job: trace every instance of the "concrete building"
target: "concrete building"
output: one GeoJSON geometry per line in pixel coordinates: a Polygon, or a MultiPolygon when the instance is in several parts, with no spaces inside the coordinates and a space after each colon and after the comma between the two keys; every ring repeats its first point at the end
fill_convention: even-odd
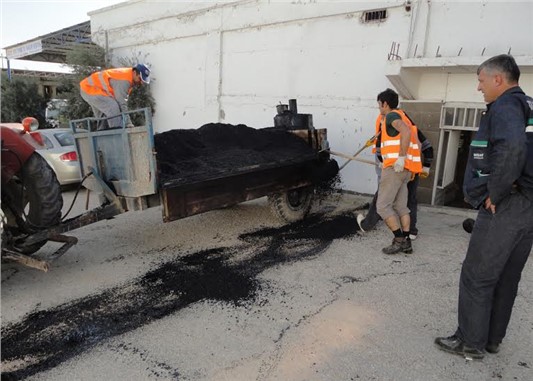
{"type": "MultiPolygon", "coordinates": [[[[351,154],[358,150],[373,133],[377,114],[376,95],[388,86],[400,92],[403,106],[436,148],[436,159],[429,178],[421,182],[419,197],[422,202],[460,206],[462,177],[468,146],[484,106],[481,94],[477,92],[476,67],[490,56],[509,52],[514,55],[522,70],[521,84],[526,92],[533,94],[533,1],[480,1],[474,2],[421,0],[368,2],[251,0],[210,2],[154,2],[146,0],[132,0],[90,13],[93,42],[107,48],[112,62],[119,63],[119,58],[135,57],[152,67],[152,88],[157,104],[154,126],[157,132],[178,128],[196,128],[208,122],[243,123],[253,127],[272,126],[276,105],[295,97],[298,101],[299,112],[313,114],[314,127],[327,128],[331,149],[351,154]]],[[[353,162],[342,171],[343,189],[364,193],[374,193],[377,184],[374,168],[367,164],[353,162]]],[[[372,153],[368,149],[360,157],[372,160],[372,153]]]]}

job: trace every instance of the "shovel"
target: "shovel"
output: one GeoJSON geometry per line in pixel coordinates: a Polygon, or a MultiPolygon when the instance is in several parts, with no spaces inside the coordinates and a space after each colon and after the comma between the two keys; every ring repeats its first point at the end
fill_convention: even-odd
{"type": "Polygon", "coordinates": [[[339,168],[339,171],[348,163],[351,161],[356,161],[364,163],[373,165],[377,165],[377,163],[373,161],[363,159],[352,156],[342,153],[330,150],[327,151],[332,155],[337,156],[347,159],[348,159],[344,165],[339,168]]]}
{"type": "Polygon", "coordinates": [[[356,159],[355,157],[360,154],[363,150],[372,145],[377,138],[380,134],[380,130],[376,135],[372,136],[369,140],[368,139],[364,146],[357,151],[353,156],[346,155],[341,153],[333,153],[331,150],[330,153],[336,156],[339,156],[348,159],[339,169],[339,171],[341,170],[352,160],[366,163],[376,165],[376,163],[371,161],[360,159],[356,159]]]}

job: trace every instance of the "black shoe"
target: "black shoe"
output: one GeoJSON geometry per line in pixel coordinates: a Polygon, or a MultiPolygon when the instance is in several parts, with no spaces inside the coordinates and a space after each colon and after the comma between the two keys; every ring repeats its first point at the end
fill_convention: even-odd
{"type": "Polygon", "coordinates": [[[450,353],[459,355],[464,356],[468,360],[474,359],[479,360],[484,358],[484,351],[467,346],[460,338],[455,335],[448,337],[439,337],[435,339],[435,343],[439,349],[450,353]]]}
{"type": "Polygon", "coordinates": [[[463,221],[463,228],[466,232],[470,234],[473,230],[475,222],[475,220],[470,218],[468,218],[463,221]]]}
{"type": "Polygon", "coordinates": [[[492,354],[494,354],[498,353],[500,349],[499,346],[501,344],[497,343],[493,343],[489,342],[486,347],[486,351],[492,354]]]}
{"type": "Polygon", "coordinates": [[[404,238],[406,237],[396,238],[396,236],[393,240],[391,245],[384,248],[382,250],[383,253],[388,255],[392,255],[397,254],[401,252],[408,254],[411,254],[413,251],[410,238],[404,238]]]}

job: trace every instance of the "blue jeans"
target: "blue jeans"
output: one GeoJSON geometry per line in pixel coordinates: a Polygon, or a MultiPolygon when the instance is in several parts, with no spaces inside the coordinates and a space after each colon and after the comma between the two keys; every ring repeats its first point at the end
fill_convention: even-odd
{"type": "Polygon", "coordinates": [[[484,349],[488,342],[499,343],[503,340],[508,326],[522,271],[526,263],[533,245],[533,203],[518,192],[513,192],[496,206],[496,213],[492,214],[483,207],[479,210],[474,228],[472,232],[466,256],[462,266],[460,278],[458,310],[458,328],[455,334],[473,348],[484,349]]]}

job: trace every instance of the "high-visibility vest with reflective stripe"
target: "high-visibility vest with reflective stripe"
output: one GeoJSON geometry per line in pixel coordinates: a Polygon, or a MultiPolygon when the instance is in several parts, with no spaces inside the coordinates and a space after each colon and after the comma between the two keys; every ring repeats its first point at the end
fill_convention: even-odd
{"type": "MultiPolygon", "coordinates": [[[[416,173],[422,173],[421,149],[416,126],[414,125],[402,110],[397,109],[392,111],[398,114],[403,122],[409,127],[411,132],[409,145],[406,156],[404,168],[411,172],[416,173]]],[[[383,168],[393,166],[399,156],[400,150],[400,134],[392,137],[387,134],[386,123],[386,116],[380,116],[376,122],[376,128],[378,132],[381,128],[381,155],[383,158],[383,168]]]]}
{"type": "Polygon", "coordinates": [[[374,142],[372,148],[372,153],[377,154],[375,153],[381,154],[379,153],[377,148],[376,143],[378,139],[377,137],[379,133],[381,124],[382,115],[380,113],[377,117],[375,124],[375,133],[376,139],[374,139],[374,142]]]}
{"type": "Polygon", "coordinates": [[[90,95],[115,96],[113,89],[110,83],[110,79],[128,81],[130,84],[130,89],[128,93],[131,92],[131,88],[133,85],[133,68],[116,68],[95,72],[80,82],[80,86],[81,90],[90,95]]]}

